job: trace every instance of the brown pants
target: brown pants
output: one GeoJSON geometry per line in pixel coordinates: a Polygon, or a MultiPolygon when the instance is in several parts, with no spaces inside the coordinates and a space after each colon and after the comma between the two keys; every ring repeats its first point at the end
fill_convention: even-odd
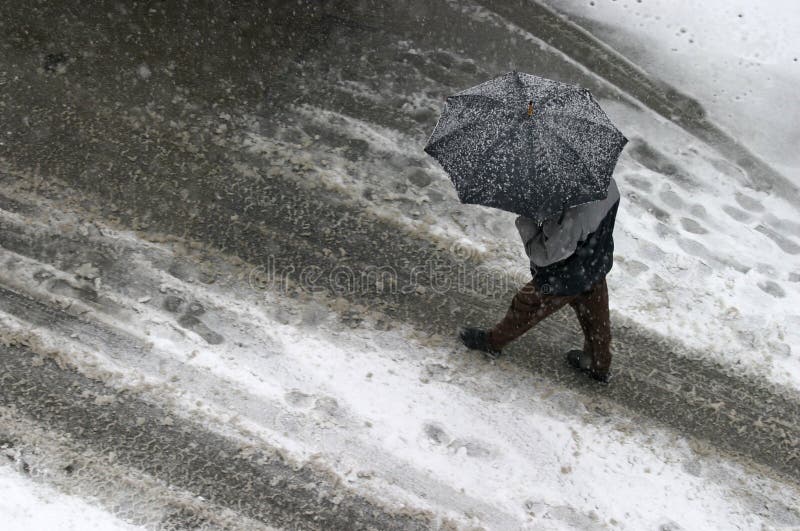
{"type": "Polygon", "coordinates": [[[523,334],[539,322],[568,303],[575,311],[584,335],[584,352],[591,353],[593,357],[592,370],[607,371],[611,363],[611,354],[610,350],[611,338],[607,288],[605,277],[588,291],[578,295],[568,296],[545,295],[537,291],[533,280],[521,288],[515,296],[505,317],[489,331],[488,341],[491,348],[498,350],[523,334]]]}

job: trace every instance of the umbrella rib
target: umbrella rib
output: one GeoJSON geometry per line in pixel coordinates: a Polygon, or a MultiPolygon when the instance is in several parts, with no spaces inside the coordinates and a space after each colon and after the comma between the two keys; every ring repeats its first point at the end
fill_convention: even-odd
{"type": "MultiPolygon", "coordinates": [[[[537,159],[544,168],[545,172],[549,172],[553,170],[552,169],[551,158],[552,154],[550,149],[546,142],[533,142],[533,146],[537,153],[537,159]]],[[[537,169],[537,178],[539,175],[538,167],[535,163],[533,167],[537,169]]],[[[531,130],[531,134],[534,132],[531,130]]],[[[541,127],[541,123],[539,126],[541,127]]]]}
{"type": "Polygon", "coordinates": [[[507,140],[511,132],[515,130],[523,120],[519,117],[517,117],[516,121],[512,124],[504,131],[500,134],[493,144],[484,150],[481,154],[481,158],[483,158],[489,150],[495,149],[501,142],[507,140]]]}
{"type": "Polygon", "coordinates": [[[476,120],[466,123],[451,131],[433,142],[428,144],[425,148],[426,152],[430,152],[437,149],[440,145],[451,138],[456,134],[463,134],[466,129],[470,127],[479,127],[484,126],[488,123],[485,121],[481,121],[476,119],[476,120]]]}
{"type": "Polygon", "coordinates": [[[522,120],[518,118],[515,124],[508,128],[500,134],[496,140],[482,152],[479,158],[480,160],[484,159],[485,155],[490,151],[496,148],[502,142],[507,140],[509,136],[511,131],[515,130],[516,128],[522,120]]]}
{"type": "Polygon", "coordinates": [[[465,123],[461,125],[434,141],[427,144],[425,148],[426,152],[430,152],[445,141],[450,139],[454,135],[458,133],[463,133],[466,128],[470,127],[484,125],[482,124],[486,123],[477,120],[465,123]]]}
{"type": "Polygon", "coordinates": [[[518,95],[522,95],[524,100],[526,86],[522,81],[519,76],[519,73],[515,70],[513,73],[513,77],[515,81],[515,85],[518,90],[518,95]]]}
{"type": "Polygon", "coordinates": [[[503,101],[484,94],[454,94],[456,95],[449,96],[448,99],[461,98],[482,98],[496,104],[502,105],[503,101]]]}
{"type": "MultiPolygon", "coordinates": [[[[529,154],[524,159],[527,165],[527,169],[526,173],[530,181],[536,181],[539,174],[537,167],[536,160],[541,158],[534,159],[534,157],[529,154]]],[[[526,127],[526,133],[527,139],[526,144],[530,146],[532,150],[536,150],[536,145],[534,131],[533,127],[526,127]]]]}
{"type": "MultiPolygon", "coordinates": [[[[428,143],[425,149],[428,151],[434,148],[457,133],[461,133],[466,128],[470,126],[479,125],[486,123],[485,121],[480,121],[476,118],[474,121],[463,123],[436,140],[428,143]]],[[[501,108],[502,108],[502,103],[492,98],[485,96],[468,94],[470,95],[458,95],[452,96],[449,98],[477,97],[484,98],[501,108]]]]}
{"type": "MultiPolygon", "coordinates": [[[[543,108],[546,103],[552,99],[557,95],[563,92],[564,88],[563,86],[557,86],[552,90],[545,96],[538,101],[538,107],[543,108]]],[[[566,85],[562,83],[561,85],[566,85]]],[[[573,94],[569,94],[570,96],[573,94]]]]}
{"type": "MultiPolygon", "coordinates": [[[[583,117],[567,114],[559,110],[548,110],[544,105],[560,93],[556,89],[540,101],[538,107],[543,109],[544,114],[568,116],[573,118],[582,120],[588,123],[595,124],[616,132],[616,129],[610,124],[603,124],[583,117]]],[[[590,98],[600,112],[608,118],[591,95],[589,92],[590,98]]],[[[572,97],[580,93],[576,91],[567,94],[567,97],[572,97]]]]}
{"type": "Polygon", "coordinates": [[[552,133],[556,135],[569,150],[574,154],[576,158],[584,168],[586,172],[596,178],[597,176],[589,167],[583,160],[580,155],[574,147],[560,134],[553,128],[552,133]]]}
{"type": "Polygon", "coordinates": [[[545,115],[556,116],[561,116],[568,119],[573,120],[578,120],[594,125],[601,127],[613,133],[617,133],[619,132],[613,125],[600,123],[581,116],[577,116],[558,111],[551,111],[549,112],[545,111],[545,115]]]}

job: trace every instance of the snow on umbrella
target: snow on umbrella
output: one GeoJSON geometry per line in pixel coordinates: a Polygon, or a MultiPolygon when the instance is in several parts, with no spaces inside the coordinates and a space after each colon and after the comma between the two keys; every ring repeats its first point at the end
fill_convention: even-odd
{"type": "Polygon", "coordinates": [[[587,89],[514,71],[448,97],[442,114],[425,148],[426,152],[437,160],[449,175],[462,203],[495,207],[541,221],[560,214],[565,208],[604,198],[619,155],[628,139],[613,125],[587,89]]]}

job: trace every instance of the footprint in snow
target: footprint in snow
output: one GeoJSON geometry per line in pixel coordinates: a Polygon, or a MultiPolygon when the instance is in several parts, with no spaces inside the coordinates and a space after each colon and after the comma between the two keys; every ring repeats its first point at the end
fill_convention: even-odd
{"type": "Polygon", "coordinates": [[[309,394],[304,393],[296,389],[293,389],[285,394],[284,397],[285,401],[292,406],[303,409],[310,408],[314,401],[314,396],[309,394]]]}
{"type": "Polygon", "coordinates": [[[198,318],[205,313],[205,309],[201,303],[194,301],[186,304],[183,298],[173,295],[167,295],[162,304],[164,309],[172,313],[178,313],[183,309],[184,313],[178,320],[178,324],[184,328],[189,330],[199,335],[208,343],[213,345],[220,344],[224,341],[224,337],[209,327],[198,318]]]}
{"type": "Polygon", "coordinates": [[[448,446],[454,453],[458,453],[463,448],[465,451],[467,456],[469,457],[481,459],[487,459],[492,457],[494,452],[490,449],[481,441],[473,439],[454,439],[448,446]]]}
{"type": "Polygon", "coordinates": [[[85,302],[97,302],[98,298],[98,293],[91,287],[83,285],[75,285],[63,279],[55,279],[50,285],[48,289],[52,293],[69,297],[81,300],[85,302]]]}
{"type": "Polygon", "coordinates": [[[194,315],[186,314],[177,321],[183,327],[190,330],[199,335],[208,343],[214,345],[222,343],[224,339],[223,336],[212,330],[194,315]]]}
{"type": "Polygon", "coordinates": [[[758,213],[763,212],[765,208],[761,201],[755,198],[742,193],[743,192],[736,192],[735,197],[736,202],[744,209],[750,212],[758,213]]]}
{"type": "Polygon", "coordinates": [[[185,302],[183,298],[173,295],[167,295],[164,299],[163,304],[163,308],[171,313],[178,313],[185,302]]]}
{"type": "Polygon", "coordinates": [[[431,422],[423,425],[423,434],[428,443],[447,450],[455,454],[463,448],[467,456],[472,458],[485,459],[491,458],[496,453],[490,449],[486,443],[477,439],[469,438],[457,438],[453,439],[447,432],[442,425],[436,422],[431,422]]]}
{"type": "Polygon", "coordinates": [[[709,233],[707,230],[695,220],[690,218],[680,218],[681,225],[684,230],[691,233],[700,235],[709,233]]]}
{"type": "Polygon", "coordinates": [[[441,425],[437,423],[426,423],[423,427],[423,432],[431,444],[445,446],[450,443],[451,439],[447,433],[441,425]]]}
{"type": "Polygon", "coordinates": [[[338,418],[342,417],[342,412],[336,399],[329,396],[308,394],[296,389],[292,389],[284,395],[284,399],[289,405],[298,409],[307,410],[317,417],[323,419],[338,418]]]}

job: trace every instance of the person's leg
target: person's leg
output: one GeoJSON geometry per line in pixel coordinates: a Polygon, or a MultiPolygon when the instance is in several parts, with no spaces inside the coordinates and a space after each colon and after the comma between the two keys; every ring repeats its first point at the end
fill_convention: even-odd
{"type": "Polygon", "coordinates": [[[588,310],[583,301],[584,295],[582,294],[574,299],[569,303],[575,312],[584,336],[583,353],[591,354],[592,350],[592,346],[589,339],[591,336],[591,330],[589,321],[588,310]]]}
{"type": "Polygon", "coordinates": [[[564,297],[543,295],[537,291],[533,280],[520,289],[518,293],[513,298],[506,316],[489,331],[487,339],[490,347],[495,350],[500,350],[506,345],[526,332],[540,321],[560,308],[570,301],[572,297],[564,297]]]}
{"type": "Polygon", "coordinates": [[[610,349],[611,343],[610,318],[609,314],[607,284],[605,278],[600,282],[594,285],[590,291],[575,298],[569,303],[575,311],[584,334],[584,352],[592,354],[592,370],[601,373],[607,373],[610,367],[612,357],[610,349]]]}

